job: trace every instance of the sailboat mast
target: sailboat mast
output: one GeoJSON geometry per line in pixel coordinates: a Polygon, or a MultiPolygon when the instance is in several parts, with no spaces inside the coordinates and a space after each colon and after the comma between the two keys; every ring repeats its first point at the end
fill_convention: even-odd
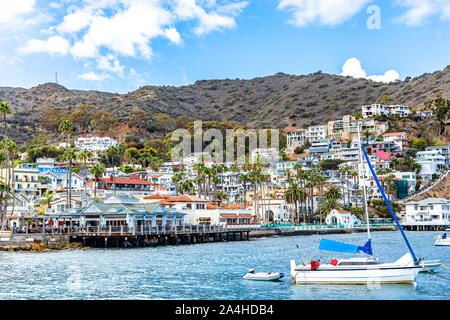
{"type": "Polygon", "coordinates": [[[366,185],[365,174],[365,170],[363,166],[362,155],[360,131],[360,129],[359,122],[357,126],[358,131],[358,135],[359,153],[360,165],[362,173],[364,199],[363,199],[366,217],[368,238],[369,240],[371,239],[370,230],[369,216],[368,211],[367,200],[366,185]]]}
{"type": "Polygon", "coordinates": [[[389,200],[388,200],[382,187],[370,162],[369,158],[365,149],[360,148],[363,152],[372,175],[383,198],[391,214],[404,239],[413,259],[415,265],[417,265],[418,261],[414,252],[404,232],[402,227],[399,222],[390,204],[389,200]]]}

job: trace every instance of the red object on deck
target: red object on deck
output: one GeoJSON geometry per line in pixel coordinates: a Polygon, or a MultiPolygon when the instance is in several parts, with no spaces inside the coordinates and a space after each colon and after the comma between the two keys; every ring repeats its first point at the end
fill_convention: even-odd
{"type": "Polygon", "coordinates": [[[313,261],[309,262],[311,263],[311,270],[317,270],[319,266],[320,262],[319,264],[319,261],[313,261]]]}
{"type": "Polygon", "coordinates": [[[336,259],[332,259],[330,263],[332,265],[336,266],[338,264],[338,260],[336,259]]]}

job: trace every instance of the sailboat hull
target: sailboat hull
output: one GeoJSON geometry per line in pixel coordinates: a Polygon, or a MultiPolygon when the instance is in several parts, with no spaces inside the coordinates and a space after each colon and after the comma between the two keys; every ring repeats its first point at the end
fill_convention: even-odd
{"type": "Polygon", "coordinates": [[[332,270],[320,270],[320,269],[312,271],[294,271],[293,275],[297,284],[315,283],[326,284],[359,284],[382,283],[413,283],[421,267],[401,267],[403,268],[375,269],[366,269],[338,270],[340,269],[332,270]]]}
{"type": "Polygon", "coordinates": [[[298,284],[312,283],[331,284],[359,284],[382,283],[413,283],[417,275],[422,268],[422,266],[414,264],[410,254],[406,254],[394,263],[390,263],[358,265],[336,265],[328,264],[320,265],[316,270],[312,270],[307,266],[296,266],[294,260],[291,261],[291,277],[294,282],[298,284]]]}

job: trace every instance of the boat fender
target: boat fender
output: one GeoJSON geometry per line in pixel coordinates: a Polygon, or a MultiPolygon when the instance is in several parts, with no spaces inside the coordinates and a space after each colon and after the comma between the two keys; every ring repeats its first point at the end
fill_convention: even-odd
{"type": "Polygon", "coordinates": [[[336,259],[332,259],[330,263],[332,265],[336,266],[338,264],[338,260],[336,259]]]}
{"type": "Polygon", "coordinates": [[[318,261],[312,261],[310,262],[311,266],[311,270],[317,270],[320,264],[320,262],[318,261]]]}

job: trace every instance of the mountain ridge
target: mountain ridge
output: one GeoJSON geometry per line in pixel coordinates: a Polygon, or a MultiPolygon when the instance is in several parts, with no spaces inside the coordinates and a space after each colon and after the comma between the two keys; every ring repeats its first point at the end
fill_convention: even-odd
{"type": "Polygon", "coordinates": [[[0,87],[0,101],[7,101],[13,109],[13,114],[8,115],[9,130],[12,138],[22,143],[28,141],[35,134],[41,132],[50,133],[42,127],[41,116],[52,107],[72,113],[81,105],[90,105],[99,110],[107,111],[122,124],[130,122],[130,111],[141,110],[151,119],[158,113],[168,114],[175,119],[183,115],[192,120],[197,119],[205,121],[223,121],[258,128],[272,128],[299,127],[322,123],[339,118],[346,114],[354,114],[359,111],[362,105],[375,103],[384,95],[389,95],[391,103],[408,105],[413,108],[422,109],[436,96],[450,97],[450,65],[442,70],[391,83],[384,83],[318,72],[307,75],[292,75],[283,73],[250,79],[222,79],[200,80],[191,85],[181,86],[144,86],[136,90],[122,94],[91,90],[68,89],[55,83],[45,83],[30,88],[0,87]]]}

